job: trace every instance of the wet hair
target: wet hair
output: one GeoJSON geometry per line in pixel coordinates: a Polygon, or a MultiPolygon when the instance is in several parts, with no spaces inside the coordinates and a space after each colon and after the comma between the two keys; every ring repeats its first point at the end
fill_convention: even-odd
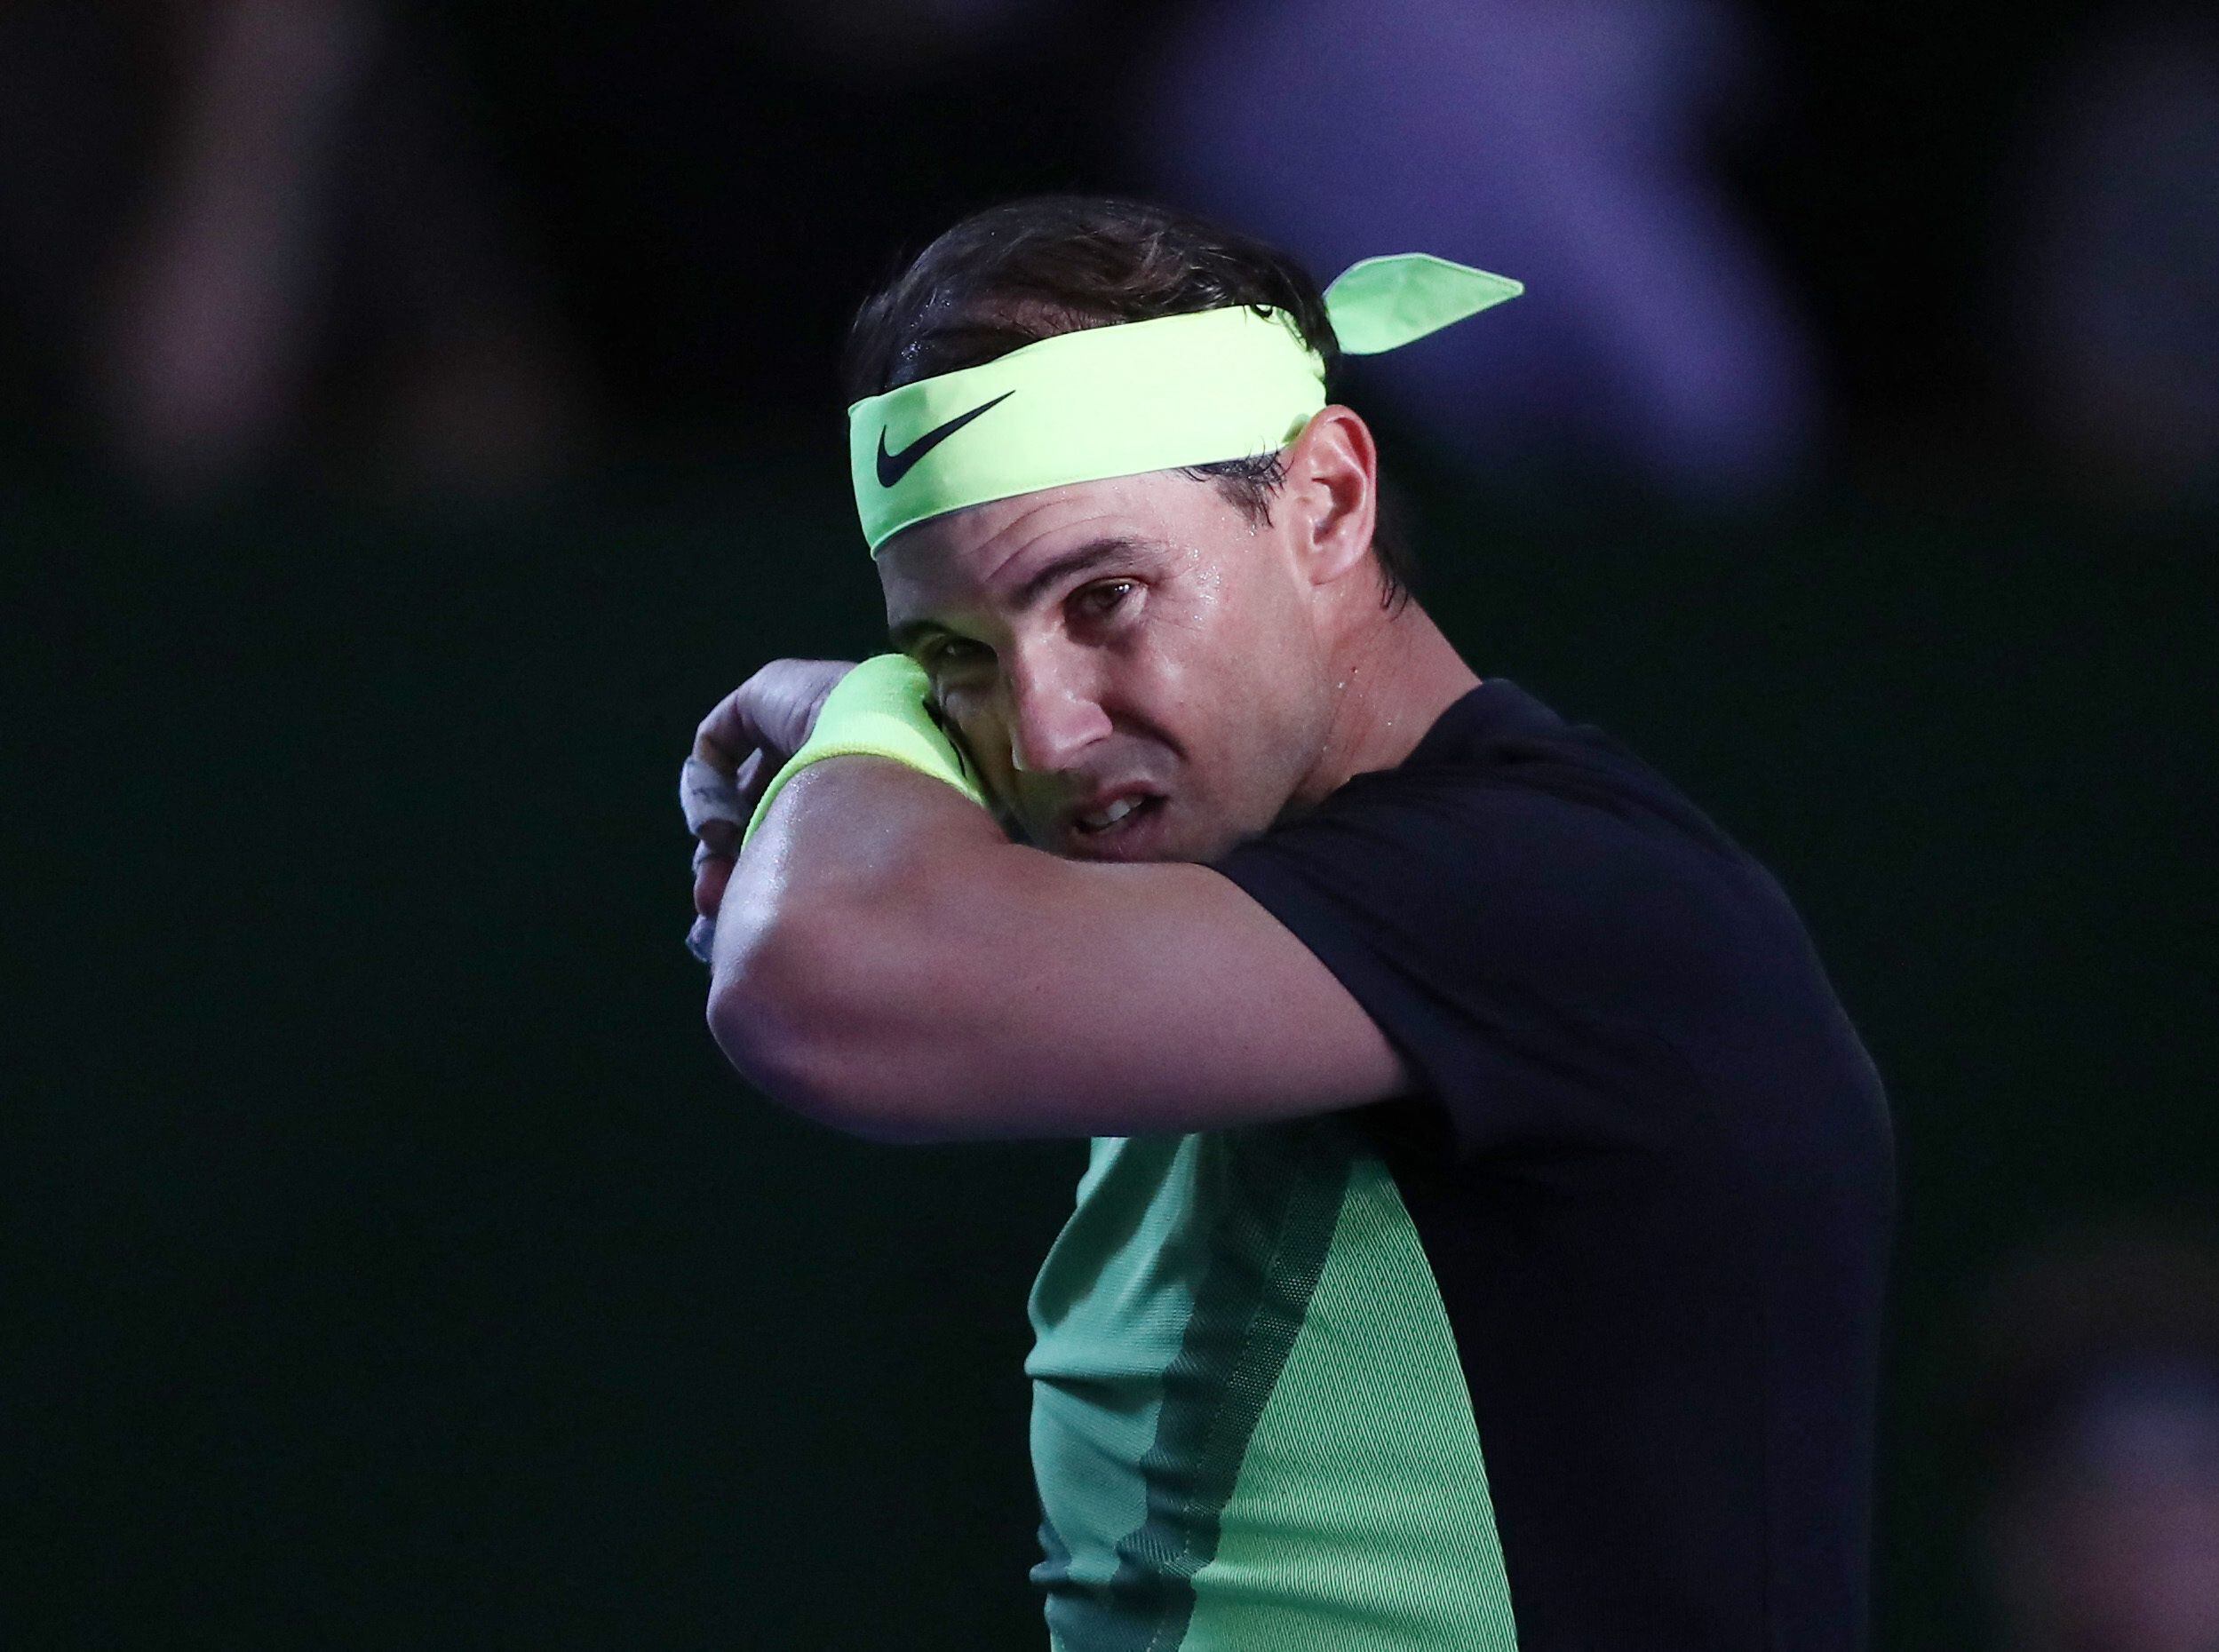
{"type": "MultiPolygon", "coordinates": [[[[1289,313],[1324,363],[1330,401],[1342,357],[1320,290],[1296,258],[1261,241],[1159,203],[1106,195],[1048,194],[998,203],[965,218],[910,258],[858,311],[848,331],[840,369],[848,403],[921,379],[976,366],[1045,338],[1082,330],[1238,305],[1270,306],[1289,313]]],[[[1252,528],[1264,525],[1286,474],[1276,453],[1181,467],[1181,474],[1213,483],[1252,528]]],[[[1373,541],[1384,608],[1408,600],[1417,570],[1385,475],[1380,476],[1373,541]]]]}

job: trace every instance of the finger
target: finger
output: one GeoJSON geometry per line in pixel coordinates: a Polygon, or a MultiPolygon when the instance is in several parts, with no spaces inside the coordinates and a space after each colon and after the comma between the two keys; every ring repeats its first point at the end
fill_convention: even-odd
{"type": "Polygon", "coordinates": [[[750,708],[760,687],[753,678],[728,694],[697,726],[693,755],[729,776],[746,752],[763,743],[763,733],[750,708]]]}
{"type": "Polygon", "coordinates": [[[706,917],[697,917],[688,933],[685,943],[689,953],[703,963],[713,965],[713,942],[715,930],[713,921],[706,917]]]}
{"type": "Polygon", "coordinates": [[[730,858],[713,856],[704,860],[696,866],[694,890],[694,901],[697,912],[702,917],[712,919],[717,916],[735,864],[730,858]]]}
{"type": "Polygon", "coordinates": [[[747,806],[736,792],[730,776],[699,757],[688,757],[681,767],[680,802],[689,831],[699,837],[712,822],[727,822],[736,826],[745,824],[747,806]]]}
{"type": "Polygon", "coordinates": [[[763,794],[780,765],[773,765],[766,750],[759,747],[742,761],[733,778],[733,790],[739,806],[748,820],[752,819],[763,794]]]}

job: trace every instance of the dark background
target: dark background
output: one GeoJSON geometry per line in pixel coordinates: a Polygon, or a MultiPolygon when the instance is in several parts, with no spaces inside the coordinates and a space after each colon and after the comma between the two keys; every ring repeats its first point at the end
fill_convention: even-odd
{"type": "MultiPolygon", "coordinates": [[[[148,477],[106,445],[68,321],[107,227],[159,165],[166,84],[119,6],[107,57],[54,8],[24,7],[0,31],[0,64],[84,64],[83,127],[16,102],[14,226],[52,224],[54,262],[11,265],[4,494],[13,1068],[6,1120],[5,1613],[15,1645],[1038,1647],[1023,1293],[1070,1202],[1084,1145],[879,1147],[799,1123],[738,1083],[706,1035],[674,778],[698,717],[764,659],[877,651],[877,590],[847,498],[834,357],[847,314],[895,258],[974,205],[1044,187],[1134,187],[1115,142],[1120,68],[1170,5],[1088,8],[1022,48],[889,82],[814,57],[737,5],[570,4],[514,13],[486,4],[415,15],[561,338],[576,413],[555,458],[492,487],[413,479],[352,421],[378,357],[344,349],[266,454],[217,478],[148,477]]],[[[2212,1208],[2219,1171],[2214,1122],[2213,510],[2193,489],[2120,494],[2075,472],[2028,428],[1985,326],[2019,113],[2104,8],[2059,4],[1911,11],[1770,5],[1774,95],[1719,156],[1824,339],[1832,403],[1823,452],[1805,481],[1755,505],[1706,507],[1612,476],[1463,475],[1385,413],[1373,422],[1412,503],[1428,606],[1473,664],[1617,735],[1671,777],[1783,878],[1891,1091],[1903,1192],[1876,1541],[1878,1647],[1961,1648],[1986,1635],[1971,1530],[1983,1493],[1953,1418],[1972,1295],[2011,1259],[2090,1223],[2212,1208]]]]}

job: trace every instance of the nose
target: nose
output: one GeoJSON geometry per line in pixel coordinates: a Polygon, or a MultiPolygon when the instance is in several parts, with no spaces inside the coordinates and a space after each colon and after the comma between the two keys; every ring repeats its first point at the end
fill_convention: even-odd
{"type": "Polygon", "coordinates": [[[1011,754],[1014,769],[1020,773],[1050,773],[1075,766],[1083,750],[1110,730],[1110,719],[1101,706],[1090,673],[1075,668],[1075,663],[1037,659],[1013,663],[1009,672],[1011,754]]]}

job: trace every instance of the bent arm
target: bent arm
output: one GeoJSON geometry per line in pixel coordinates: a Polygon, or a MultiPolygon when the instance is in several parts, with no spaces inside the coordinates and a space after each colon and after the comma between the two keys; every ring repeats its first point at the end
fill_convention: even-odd
{"type": "Polygon", "coordinates": [[[884,758],[843,756],[809,766],[789,782],[735,870],[720,914],[708,1020],[720,1046],[741,1072],[785,1106],[850,1133],[892,1140],[1139,1134],[1219,1128],[1363,1105],[1410,1089],[1411,1072],[1377,1025],[1317,958],[1237,886],[1204,866],[1181,862],[1118,864],[1065,860],[1008,840],[990,815],[948,786],[884,758]]]}

